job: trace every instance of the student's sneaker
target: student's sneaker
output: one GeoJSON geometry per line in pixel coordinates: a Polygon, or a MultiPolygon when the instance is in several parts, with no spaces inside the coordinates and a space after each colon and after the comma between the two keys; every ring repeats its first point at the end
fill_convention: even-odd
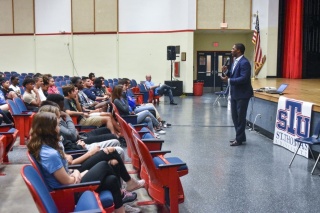
{"type": "Polygon", "coordinates": [[[127,203],[135,201],[137,198],[137,193],[133,192],[129,192],[125,190],[123,190],[123,194],[122,203],[127,203]]]}
{"type": "Polygon", "coordinates": [[[134,207],[131,206],[127,204],[125,206],[124,204],[125,212],[128,213],[137,213],[141,212],[141,209],[134,207]]]}
{"type": "Polygon", "coordinates": [[[131,178],[131,180],[127,182],[126,190],[130,192],[138,189],[144,187],[145,183],[145,180],[141,179],[142,180],[137,180],[133,178],[131,178]]]}
{"type": "Polygon", "coordinates": [[[157,130],[157,133],[161,135],[162,134],[166,134],[166,131],[162,130],[157,130]]]}
{"type": "Polygon", "coordinates": [[[156,133],[154,133],[154,136],[158,139],[160,139],[160,135],[156,133]]]}

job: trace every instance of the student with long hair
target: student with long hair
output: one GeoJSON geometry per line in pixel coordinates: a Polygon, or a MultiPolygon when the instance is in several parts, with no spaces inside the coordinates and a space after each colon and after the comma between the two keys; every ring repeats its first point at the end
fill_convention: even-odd
{"type": "Polygon", "coordinates": [[[104,160],[100,161],[97,163],[93,163],[94,156],[90,157],[87,161],[83,163],[81,169],[70,171],[67,166],[68,162],[59,141],[59,119],[56,114],[48,112],[40,112],[35,115],[30,133],[31,137],[30,141],[27,146],[29,151],[41,165],[44,178],[48,185],[52,188],[67,184],[72,184],[93,181],[100,181],[100,185],[96,191],[100,192],[104,190],[108,190],[112,193],[114,201],[116,213],[124,213],[125,209],[123,206],[123,195],[120,189],[120,182],[114,170],[110,164],[117,164],[119,167],[119,171],[122,179],[127,182],[127,190],[130,191],[141,187],[144,185],[144,181],[137,181],[131,178],[127,172],[119,155],[112,146],[102,150],[98,153],[104,152],[104,160]]]}
{"type": "Polygon", "coordinates": [[[159,134],[163,134],[166,132],[162,130],[161,129],[160,124],[158,120],[147,110],[142,111],[138,113],[135,113],[130,107],[127,99],[123,94],[123,89],[124,91],[123,85],[119,85],[115,86],[112,92],[112,101],[117,108],[121,116],[125,115],[136,114],[137,116],[137,123],[144,123],[144,122],[148,124],[148,127],[151,131],[158,131],[159,134]],[[154,129],[155,126],[155,130],[154,129]]]}

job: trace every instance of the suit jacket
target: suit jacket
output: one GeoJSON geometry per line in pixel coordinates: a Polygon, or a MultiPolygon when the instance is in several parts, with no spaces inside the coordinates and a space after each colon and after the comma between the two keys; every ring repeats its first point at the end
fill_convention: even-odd
{"type": "Polygon", "coordinates": [[[228,78],[229,76],[231,91],[231,98],[234,99],[242,99],[251,98],[253,95],[253,89],[251,83],[251,66],[248,60],[243,56],[238,62],[235,67],[232,73],[232,70],[227,73],[228,78]]]}

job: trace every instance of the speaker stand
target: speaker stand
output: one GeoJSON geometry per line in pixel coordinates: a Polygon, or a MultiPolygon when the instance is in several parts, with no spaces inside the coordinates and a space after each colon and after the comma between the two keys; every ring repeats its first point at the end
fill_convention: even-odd
{"type": "Polygon", "coordinates": [[[173,60],[171,60],[171,80],[172,82],[173,74],[173,60]]]}

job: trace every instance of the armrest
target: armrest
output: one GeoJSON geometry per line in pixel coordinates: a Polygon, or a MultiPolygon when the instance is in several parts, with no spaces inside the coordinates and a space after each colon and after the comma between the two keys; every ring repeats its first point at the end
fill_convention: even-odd
{"type": "Polygon", "coordinates": [[[126,116],[122,116],[122,117],[127,123],[136,124],[137,124],[137,115],[124,115],[126,116]]]}
{"type": "MultiPolygon", "coordinates": [[[[103,212],[99,209],[93,209],[89,210],[78,211],[75,213],[99,213],[103,212]]],[[[72,212],[70,213],[74,213],[76,212],[72,212]]]]}
{"type": "Polygon", "coordinates": [[[151,139],[147,138],[149,139],[142,139],[142,142],[147,143],[162,143],[160,144],[164,143],[164,140],[155,138],[154,139],[150,138],[151,139]]]}
{"type": "Polygon", "coordinates": [[[147,130],[141,130],[143,131],[138,131],[139,135],[141,136],[147,133],[153,134],[149,131],[147,130]]]}
{"type": "Polygon", "coordinates": [[[178,167],[187,165],[185,164],[187,163],[175,163],[171,164],[161,164],[157,167],[162,168],[177,167],[178,167]]]}
{"type": "MultiPolygon", "coordinates": [[[[99,213],[103,212],[99,209],[93,209],[89,210],[78,211],[75,213],[99,213]]],[[[72,212],[70,213],[74,213],[76,212],[72,212]]]]}
{"type": "Polygon", "coordinates": [[[155,151],[151,151],[149,153],[153,156],[151,157],[156,157],[160,155],[164,155],[168,153],[171,153],[171,151],[164,151],[159,150],[155,151]]]}
{"type": "Polygon", "coordinates": [[[81,167],[81,164],[72,164],[74,165],[69,165],[68,168],[71,169],[75,169],[81,167]]]}
{"type": "Polygon", "coordinates": [[[145,123],[141,123],[143,124],[133,124],[132,126],[136,128],[140,128],[141,129],[143,127],[147,127],[147,124],[145,123]]]}
{"type": "Polygon", "coordinates": [[[59,187],[54,188],[53,190],[57,190],[72,189],[78,189],[79,191],[83,191],[79,189],[83,189],[88,190],[91,188],[91,189],[94,188],[93,190],[97,189],[99,187],[100,183],[100,181],[92,181],[90,182],[81,183],[77,184],[73,184],[63,185],[59,187]]]}
{"type": "Polygon", "coordinates": [[[24,113],[20,114],[14,114],[11,116],[20,116],[27,117],[28,115],[28,117],[33,115],[31,114],[33,113],[24,113]]]}
{"type": "Polygon", "coordinates": [[[83,153],[83,154],[87,152],[89,150],[72,150],[68,151],[65,151],[66,154],[79,154],[83,153]]]}

